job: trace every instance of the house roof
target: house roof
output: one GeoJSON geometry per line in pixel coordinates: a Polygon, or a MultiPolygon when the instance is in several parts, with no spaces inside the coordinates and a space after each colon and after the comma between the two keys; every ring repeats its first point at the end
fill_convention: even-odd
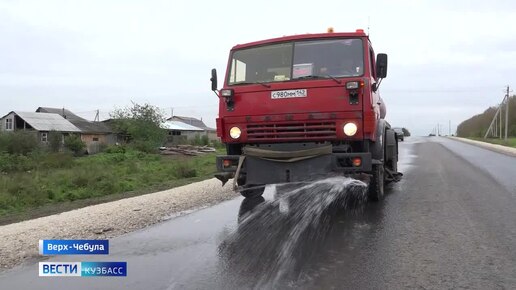
{"type": "Polygon", "coordinates": [[[171,117],[166,120],[177,121],[194,126],[200,128],[204,130],[210,131],[214,131],[215,129],[208,127],[203,121],[193,117],[179,116],[173,116],[171,117]]]}
{"type": "Polygon", "coordinates": [[[109,126],[104,123],[100,122],[95,122],[89,121],[83,118],[76,115],[72,112],[68,110],[63,108],[59,108],[39,107],[35,112],[51,113],[58,114],[65,118],[77,127],[84,133],[112,133],[113,131],[109,126]]]}
{"type": "Polygon", "coordinates": [[[95,122],[84,120],[85,121],[75,120],[70,120],[70,122],[80,129],[84,133],[113,133],[113,130],[105,123],[99,122],[95,122]]]}
{"type": "Polygon", "coordinates": [[[164,122],[162,127],[169,130],[188,131],[204,131],[204,129],[193,126],[179,121],[177,121],[168,120],[164,122]]]}
{"type": "Polygon", "coordinates": [[[75,120],[80,120],[87,121],[87,120],[76,115],[74,113],[67,109],[63,108],[59,108],[41,107],[37,107],[39,108],[35,111],[37,112],[58,114],[62,116],[66,119],[70,121],[75,120]]]}
{"type": "Polygon", "coordinates": [[[51,131],[53,130],[63,132],[78,132],[82,131],[69,121],[60,115],[51,113],[25,112],[14,111],[10,113],[14,113],[18,116],[31,126],[38,131],[51,131]]]}

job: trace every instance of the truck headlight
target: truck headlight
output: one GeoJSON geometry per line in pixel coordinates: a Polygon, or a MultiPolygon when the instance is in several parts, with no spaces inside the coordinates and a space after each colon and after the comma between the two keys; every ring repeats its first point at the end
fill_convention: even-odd
{"type": "Polygon", "coordinates": [[[233,89],[223,89],[220,91],[220,95],[223,97],[233,97],[234,93],[233,89]]]}
{"type": "Polygon", "coordinates": [[[229,132],[230,137],[234,139],[238,139],[241,135],[241,129],[237,127],[232,127],[229,132]]]}
{"type": "Polygon", "coordinates": [[[359,87],[359,82],[357,81],[353,81],[351,82],[347,82],[346,84],[346,88],[349,90],[354,89],[358,89],[359,87]]]}
{"type": "Polygon", "coordinates": [[[354,136],[357,132],[357,125],[355,123],[349,122],[350,123],[346,123],[343,128],[344,134],[348,136],[354,136]]]}

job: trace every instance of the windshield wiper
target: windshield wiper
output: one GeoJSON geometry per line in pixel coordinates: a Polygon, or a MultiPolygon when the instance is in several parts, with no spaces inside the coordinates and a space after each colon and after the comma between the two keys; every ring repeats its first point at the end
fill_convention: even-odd
{"type": "Polygon", "coordinates": [[[272,87],[268,84],[264,82],[257,81],[255,82],[239,82],[231,84],[233,85],[240,85],[255,84],[259,84],[267,88],[268,88],[272,87]]]}
{"type": "Polygon", "coordinates": [[[343,83],[342,82],[333,76],[328,74],[323,74],[325,75],[309,75],[296,78],[297,80],[302,79],[317,79],[326,78],[330,78],[339,84],[343,83]]]}

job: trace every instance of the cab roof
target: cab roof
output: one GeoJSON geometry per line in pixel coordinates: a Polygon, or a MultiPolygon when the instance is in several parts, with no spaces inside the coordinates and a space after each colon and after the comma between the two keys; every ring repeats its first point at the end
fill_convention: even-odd
{"type": "Polygon", "coordinates": [[[243,44],[239,44],[235,45],[232,49],[233,50],[241,49],[251,47],[280,42],[285,42],[299,40],[315,39],[334,38],[359,37],[369,37],[361,30],[357,30],[357,32],[344,32],[336,33],[332,32],[324,33],[310,34],[306,34],[286,36],[258,41],[243,44]]]}

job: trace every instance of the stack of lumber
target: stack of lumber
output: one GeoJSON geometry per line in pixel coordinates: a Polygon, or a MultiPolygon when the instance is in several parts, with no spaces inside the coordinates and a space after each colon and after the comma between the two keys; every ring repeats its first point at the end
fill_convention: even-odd
{"type": "Polygon", "coordinates": [[[202,154],[216,152],[216,149],[208,146],[207,145],[203,146],[185,145],[175,145],[177,146],[167,147],[162,147],[160,148],[161,152],[161,154],[166,155],[178,155],[197,156],[202,154]]]}

